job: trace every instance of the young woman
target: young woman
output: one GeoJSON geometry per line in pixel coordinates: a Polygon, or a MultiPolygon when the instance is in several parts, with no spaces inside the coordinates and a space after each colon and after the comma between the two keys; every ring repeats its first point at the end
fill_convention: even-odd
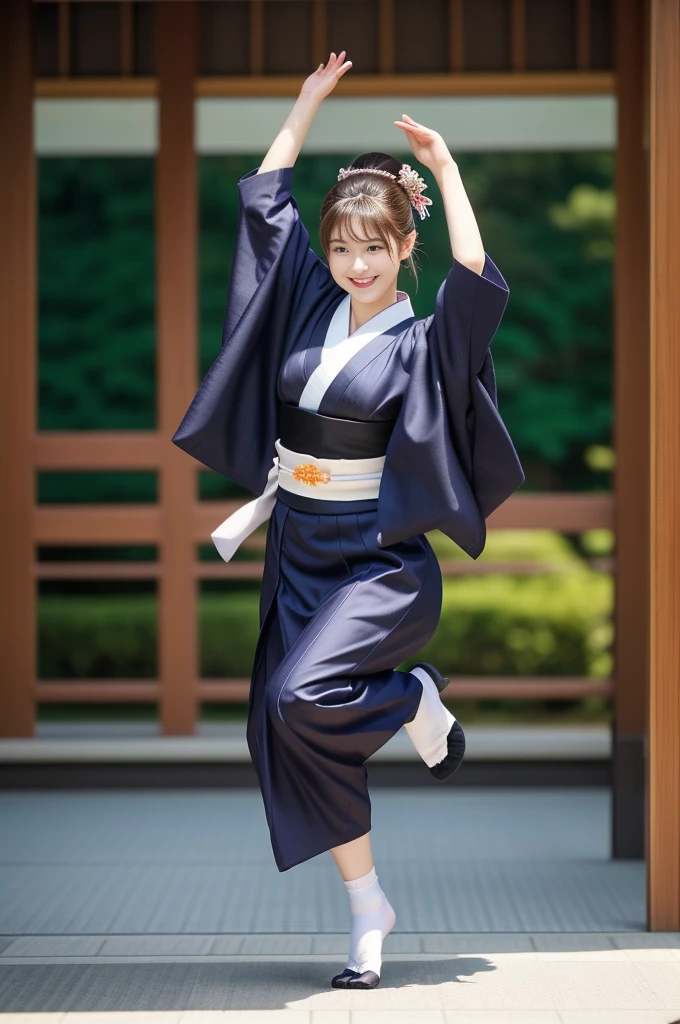
{"type": "Polygon", "coordinates": [[[244,537],[269,518],[260,608],[260,628],[250,691],[247,738],[261,787],[275,860],[280,872],[330,849],[348,890],[352,922],[347,968],[330,982],[334,987],[373,988],[379,983],[382,941],[395,924],[395,915],[377,880],[370,845],[371,814],[365,761],[403,726],[431,772],[443,780],[461,763],[465,746],[462,728],[438,695],[446,682],[435,667],[421,662],[406,673],[395,669],[432,638],[441,612],[442,574],[424,531],[440,528],[474,558],[484,549],[486,517],[521,484],[525,476],[498,412],[490,343],[507,304],[508,286],[485,250],[457,167],[441,136],[404,114],[397,123],[416,157],[437,179],[450,236],[453,265],[439,291],[433,316],[416,320],[408,295],[396,287],[401,264],[412,268],[416,212],[422,220],[431,204],[418,173],[387,154],[366,153],[340,172],[321,207],[320,239],[328,264],[314,254],[291,192],[293,166],[319,105],[352,65],[340,52],[307,79],[291,112],[261,164],[239,181],[240,214],[221,350],[172,440],[201,462],[262,496],[240,509],[212,534],[219,552],[228,561],[244,537]]]}

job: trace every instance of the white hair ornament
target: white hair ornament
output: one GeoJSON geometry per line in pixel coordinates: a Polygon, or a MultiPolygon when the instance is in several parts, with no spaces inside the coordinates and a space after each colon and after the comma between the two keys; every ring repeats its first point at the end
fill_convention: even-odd
{"type": "Polygon", "coordinates": [[[354,174],[368,173],[381,175],[397,181],[405,191],[412,205],[416,210],[422,220],[431,215],[427,207],[432,205],[432,200],[422,194],[424,190],[428,187],[423,178],[408,164],[402,164],[398,176],[386,170],[375,168],[340,168],[338,175],[338,181],[354,174]]]}

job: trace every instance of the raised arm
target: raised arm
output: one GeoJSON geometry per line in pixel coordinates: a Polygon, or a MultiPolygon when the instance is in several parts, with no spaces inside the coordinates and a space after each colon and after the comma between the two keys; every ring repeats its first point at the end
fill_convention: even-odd
{"type": "Polygon", "coordinates": [[[307,78],[290,113],[269,149],[257,172],[262,173],[294,165],[316,113],[324,98],[332,92],[339,80],[352,65],[352,61],[345,61],[346,51],[342,51],[339,55],[331,53],[327,65],[320,64],[318,69],[307,78]]]}
{"type": "Polygon", "coordinates": [[[478,274],[482,273],[485,261],[484,247],[474,213],[462,181],[459,169],[443,139],[438,133],[418,123],[404,113],[401,121],[394,122],[406,135],[416,158],[433,173],[441,192],[453,256],[459,262],[478,274]]]}

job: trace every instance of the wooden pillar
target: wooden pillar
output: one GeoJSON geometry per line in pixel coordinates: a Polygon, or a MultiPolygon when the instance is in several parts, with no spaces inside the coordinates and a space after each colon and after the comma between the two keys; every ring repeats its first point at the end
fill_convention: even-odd
{"type": "Polygon", "coordinates": [[[614,661],[615,691],[613,717],[612,853],[615,858],[644,858],[645,848],[645,750],[648,682],[649,534],[649,394],[648,193],[645,109],[644,0],[620,0],[615,10],[615,45],[618,88],[618,138],[616,168],[617,217],[614,299],[614,406],[616,575],[615,580],[615,642],[614,661]]]}
{"type": "Polygon", "coordinates": [[[158,428],[166,440],[160,472],[161,532],[160,555],[163,567],[159,584],[159,676],[161,691],[161,726],[164,734],[191,734],[195,731],[197,662],[197,584],[194,577],[195,543],[193,534],[196,475],[195,463],[171,443],[171,438],[192,398],[197,386],[197,183],[194,143],[194,85],[197,44],[197,5],[191,0],[161,0],[156,5],[156,47],[159,103],[159,145],[156,175],[157,342],[158,428]]]}
{"type": "Polygon", "coordinates": [[[651,484],[650,521],[650,597],[649,788],[648,925],[651,930],[680,930],[680,113],[680,3],[676,0],[649,0],[650,247],[650,456],[651,484]]]}
{"type": "Polygon", "coordinates": [[[32,5],[30,0],[4,0],[0,5],[0,210],[3,256],[0,262],[0,476],[2,487],[0,519],[0,685],[3,691],[0,712],[0,735],[8,737],[30,737],[34,730],[33,682],[36,674],[35,586],[33,576],[34,549],[32,532],[34,492],[32,456],[32,437],[35,430],[36,240],[36,193],[33,142],[33,72],[32,5]]]}

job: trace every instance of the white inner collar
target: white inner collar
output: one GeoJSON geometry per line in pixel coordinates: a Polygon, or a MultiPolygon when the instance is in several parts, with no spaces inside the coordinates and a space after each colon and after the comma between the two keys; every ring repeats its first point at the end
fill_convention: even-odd
{"type": "Polygon", "coordinates": [[[308,379],[299,401],[299,406],[312,411],[318,411],[319,406],[329,386],[354,355],[374,339],[406,319],[413,318],[414,314],[409,296],[404,291],[397,291],[397,301],[375,315],[352,334],[348,334],[351,308],[351,298],[348,292],[340,302],[329,324],[321,354],[321,361],[308,379]]]}
{"type": "Polygon", "coordinates": [[[375,315],[353,333],[349,333],[351,306],[351,297],[348,292],[338,306],[329,324],[322,352],[322,360],[339,345],[351,341],[352,354],[369,341],[406,319],[415,316],[408,294],[399,290],[397,294],[397,301],[375,315]]]}

